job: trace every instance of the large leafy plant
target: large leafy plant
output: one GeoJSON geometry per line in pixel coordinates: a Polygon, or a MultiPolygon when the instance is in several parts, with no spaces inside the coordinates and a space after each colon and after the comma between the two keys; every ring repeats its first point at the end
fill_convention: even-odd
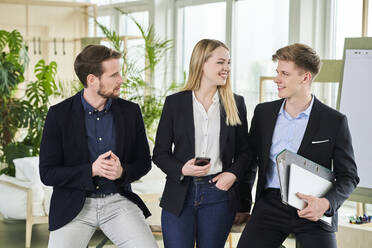
{"type": "Polygon", "coordinates": [[[0,170],[0,174],[4,173],[10,175],[14,176],[15,172],[13,161],[14,158],[29,156],[38,154],[41,138],[43,125],[47,111],[47,106],[49,102],[49,97],[54,94],[56,87],[54,80],[56,72],[56,63],[52,62],[48,65],[42,59],[35,65],[35,72],[36,80],[28,84],[24,96],[18,97],[16,94],[19,84],[24,82],[24,72],[28,62],[27,49],[23,41],[21,34],[16,30],[9,32],[4,30],[0,30],[0,162],[5,162],[8,166],[0,170]],[[22,128],[27,130],[26,137],[20,140],[16,134],[22,128]]]}
{"type": "Polygon", "coordinates": [[[37,79],[35,81],[28,83],[27,87],[26,92],[27,101],[32,111],[30,117],[27,136],[24,140],[24,144],[32,147],[32,155],[38,155],[41,142],[42,134],[44,123],[48,110],[49,101],[49,97],[53,95],[57,92],[57,86],[55,82],[55,78],[57,71],[57,65],[53,60],[50,64],[46,64],[44,60],[40,60],[35,66],[34,73],[37,79]]]}
{"type": "Polygon", "coordinates": [[[18,127],[26,125],[22,117],[27,113],[23,110],[26,104],[24,101],[20,100],[15,97],[15,92],[19,84],[24,81],[24,71],[28,60],[26,51],[23,43],[23,39],[19,32],[15,30],[11,32],[8,32],[4,30],[0,30],[0,107],[0,141],[1,147],[3,147],[10,143],[16,132],[18,127]]]}
{"type": "Polygon", "coordinates": [[[128,50],[133,49],[144,49],[145,62],[143,66],[138,62],[139,58],[135,57],[131,58],[124,46],[124,42],[116,32],[109,29],[96,20],[95,22],[109,41],[114,49],[121,52],[123,55],[123,62],[122,73],[124,80],[122,87],[122,91],[125,98],[139,104],[141,108],[146,129],[148,134],[148,138],[154,143],[154,137],[156,129],[162,110],[164,98],[170,91],[174,91],[180,87],[180,85],[174,82],[165,90],[159,90],[154,87],[154,81],[155,69],[159,63],[163,60],[169,50],[173,48],[173,41],[159,38],[156,34],[153,26],[151,25],[146,29],[134,18],[117,8],[117,10],[126,15],[132,20],[138,29],[144,42],[142,46],[134,48],[129,47],[128,50]]]}
{"type": "MultiPolygon", "coordinates": [[[[29,149],[21,144],[15,143],[14,138],[18,128],[27,127],[29,118],[29,106],[27,102],[16,97],[15,95],[18,85],[24,81],[24,73],[28,60],[26,49],[21,35],[18,31],[14,30],[10,32],[4,30],[0,30],[0,159],[2,162],[9,161],[11,162],[11,156],[7,156],[11,150],[19,152],[23,151],[26,153],[29,149]]],[[[8,166],[0,171],[0,173],[6,173],[14,176],[14,167],[8,166]]]]}

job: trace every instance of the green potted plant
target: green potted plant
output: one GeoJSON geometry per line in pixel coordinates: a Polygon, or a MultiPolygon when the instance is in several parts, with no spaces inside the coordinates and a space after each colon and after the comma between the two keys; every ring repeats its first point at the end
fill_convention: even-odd
{"type": "Polygon", "coordinates": [[[0,158],[1,162],[7,162],[8,166],[0,170],[0,174],[3,173],[14,176],[15,171],[11,161],[12,157],[11,153],[18,153],[18,155],[29,155],[29,148],[19,143],[15,142],[14,138],[18,128],[27,127],[29,118],[29,113],[27,110],[29,107],[27,102],[21,99],[17,98],[15,94],[17,89],[18,85],[24,81],[24,73],[28,60],[26,47],[24,44],[22,36],[18,31],[14,30],[10,32],[4,30],[0,30],[0,113],[0,158]]]}
{"type": "Polygon", "coordinates": [[[54,79],[56,72],[57,66],[55,62],[47,64],[42,59],[36,64],[35,69],[36,80],[28,84],[25,92],[25,96],[19,97],[16,94],[19,84],[24,82],[24,72],[28,62],[27,49],[23,41],[22,35],[16,30],[9,32],[4,30],[0,30],[0,129],[0,161],[6,164],[5,168],[1,168],[0,174],[4,173],[11,176],[15,176],[15,171],[13,159],[21,157],[33,156],[38,155],[42,132],[43,125],[46,115],[49,98],[57,89],[54,79]],[[22,140],[17,140],[16,135],[20,128],[27,128],[27,136],[22,140]]]}

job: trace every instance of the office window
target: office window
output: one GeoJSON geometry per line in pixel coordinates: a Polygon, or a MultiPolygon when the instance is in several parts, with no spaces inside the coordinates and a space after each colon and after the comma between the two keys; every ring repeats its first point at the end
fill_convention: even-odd
{"type": "MultiPolygon", "coordinates": [[[[139,30],[135,23],[126,15],[120,15],[119,26],[119,31],[120,35],[128,35],[139,36],[141,35],[139,30]]],[[[134,18],[145,30],[148,28],[149,18],[148,10],[143,12],[135,12],[130,14],[130,16],[134,18]]]]}
{"type": "Polygon", "coordinates": [[[93,3],[97,5],[105,5],[110,4],[111,1],[109,0],[90,0],[86,2],[88,2],[93,3]]]}
{"type": "Polygon", "coordinates": [[[93,3],[97,5],[104,5],[113,4],[124,3],[134,1],[139,1],[137,0],[87,0],[83,1],[79,1],[82,2],[88,2],[93,3]]]}
{"type": "Polygon", "coordinates": [[[192,6],[183,7],[178,9],[178,30],[179,64],[178,79],[179,81],[183,80],[183,76],[184,72],[188,73],[190,59],[193,48],[198,41],[206,38],[219,40],[225,42],[226,2],[217,2],[219,3],[214,3],[192,6]]]}
{"type": "Polygon", "coordinates": [[[343,0],[341,1],[336,1],[336,28],[335,33],[336,37],[336,41],[334,49],[335,59],[342,59],[344,46],[344,39],[351,37],[361,37],[362,33],[362,18],[363,0],[343,0]]]}
{"type": "Polygon", "coordinates": [[[112,5],[113,4],[120,3],[132,2],[135,1],[140,1],[138,0],[111,0],[112,5]]]}
{"type": "MultiPolygon", "coordinates": [[[[111,16],[98,16],[97,19],[97,21],[101,24],[105,26],[111,30],[112,30],[112,25],[111,16]]],[[[95,26],[94,18],[89,18],[89,21],[88,26],[89,24],[88,33],[89,37],[94,37],[94,24],[95,26]]],[[[97,25],[97,32],[96,36],[99,37],[103,37],[105,36],[99,27],[97,25]]]]}
{"type": "MultiPolygon", "coordinates": [[[[233,60],[232,67],[234,91],[245,96],[248,112],[249,120],[252,115],[254,108],[258,102],[259,94],[259,80],[260,76],[275,76],[276,65],[272,62],[271,57],[276,50],[288,44],[289,10],[289,0],[268,0],[264,1],[240,1],[236,2],[235,25],[235,34],[233,38],[233,60]]],[[[275,84],[269,81],[265,81],[264,86],[264,91],[269,94],[269,98],[276,97],[277,91],[275,84]]]]}
{"type": "MultiPolygon", "coordinates": [[[[140,30],[132,19],[126,15],[120,15],[119,24],[119,33],[121,36],[128,35],[127,52],[127,56],[129,63],[136,67],[139,70],[145,68],[145,43],[141,36],[140,30]]],[[[149,14],[147,10],[143,12],[134,12],[129,15],[137,21],[142,27],[146,31],[149,25],[149,14]]],[[[142,77],[145,76],[143,72],[142,77]]]]}

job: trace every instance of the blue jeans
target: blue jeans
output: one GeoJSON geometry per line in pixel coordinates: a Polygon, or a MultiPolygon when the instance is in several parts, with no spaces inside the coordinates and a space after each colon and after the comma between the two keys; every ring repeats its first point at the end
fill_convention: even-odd
{"type": "Polygon", "coordinates": [[[208,181],[215,176],[207,176],[205,177],[194,178],[190,185],[183,209],[180,216],[175,215],[163,209],[161,219],[162,225],[163,239],[165,248],[193,248],[196,240],[197,248],[223,248],[232,225],[235,216],[235,212],[231,208],[229,204],[228,193],[217,188],[214,183],[208,181]]]}

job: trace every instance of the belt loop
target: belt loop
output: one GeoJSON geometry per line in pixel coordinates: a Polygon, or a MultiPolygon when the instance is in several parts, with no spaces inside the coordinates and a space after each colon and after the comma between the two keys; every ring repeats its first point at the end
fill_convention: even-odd
{"type": "Polygon", "coordinates": [[[216,173],[216,174],[209,175],[200,177],[193,177],[193,181],[196,182],[205,181],[211,183],[211,180],[220,173],[216,173]]]}
{"type": "Polygon", "coordinates": [[[106,193],[108,194],[102,193],[92,193],[90,192],[86,194],[86,197],[91,198],[105,198],[109,196],[112,196],[116,193],[106,193]]]}

